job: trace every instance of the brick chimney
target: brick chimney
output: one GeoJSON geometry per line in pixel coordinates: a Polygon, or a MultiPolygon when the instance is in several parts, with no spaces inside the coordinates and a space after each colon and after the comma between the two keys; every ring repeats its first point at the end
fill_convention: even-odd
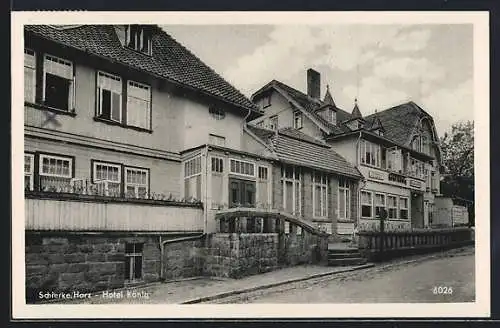
{"type": "Polygon", "coordinates": [[[309,96],[316,99],[320,99],[321,82],[320,81],[321,78],[320,73],[315,70],[311,68],[307,70],[307,92],[308,96],[309,96]]]}

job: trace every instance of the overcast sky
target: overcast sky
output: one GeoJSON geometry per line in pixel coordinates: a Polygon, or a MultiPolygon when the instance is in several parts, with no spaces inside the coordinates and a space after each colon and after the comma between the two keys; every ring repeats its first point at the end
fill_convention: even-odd
{"type": "Polygon", "coordinates": [[[242,92],[248,96],[274,78],[304,92],[306,91],[306,69],[313,68],[321,73],[322,97],[328,83],[337,106],[351,112],[356,96],[363,116],[410,100],[416,102],[433,116],[440,136],[456,121],[473,119],[472,79],[473,75],[473,46],[472,25],[444,25],[435,25],[292,25],[163,25],[164,30],[180,42],[242,92]]]}

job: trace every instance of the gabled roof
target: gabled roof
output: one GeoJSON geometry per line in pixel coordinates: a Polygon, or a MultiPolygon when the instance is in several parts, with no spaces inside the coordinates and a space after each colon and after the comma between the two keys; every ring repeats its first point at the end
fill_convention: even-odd
{"type": "Polygon", "coordinates": [[[315,139],[293,128],[285,128],[278,131],[274,131],[257,127],[252,125],[246,126],[257,136],[263,139],[263,141],[270,145],[279,160],[288,163],[311,168],[319,170],[357,178],[361,178],[362,176],[357,169],[325,143],[315,139]]]}
{"type": "Polygon", "coordinates": [[[254,99],[261,93],[269,88],[275,88],[282,91],[300,106],[303,110],[308,112],[314,119],[321,124],[323,128],[327,130],[326,132],[335,134],[344,133],[350,130],[344,125],[340,123],[346,121],[350,118],[351,114],[341,109],[336,106],[321,100],[313,98],[304,93],[281,82],[276,80],[273,80],[252,95],[252,99],[254,99]],[[316,113],[320,108],[324,108],[325,106],[329,106],[335,110],[337,114],[337,121],[340,124],[332,124],[316,113]]]}
{"type": "Polygon", "coordinates": [[[410,101],[376,113],[370,115],[366,117],[366,121],[372,121],[376,117],[384,128],[384,136],[400,144],[408,146],[410,145],[412,136],[414,135],[416,125],[422,117],[427,117],[432,120],[433,118],[412,101],[410,101]]]}
{"type": "Polygon", "coordinates": [[[379,118],[378,115],[371,115],[366,121],[363,127],[364,129],[372,131],[377,130],[381,130],[385,132],[385,128],[384,128],[382,123],[379,118]]]}
{"type": "Polygon", "coordinates": [[[113,25],[83,25],[66,28],[55,28],[48,25],[25,25],[25,31],[40,38],[49,40],[120,63],[195,90],[234,105],[241,109],[243,114],[251,110],[256,114],[260,112],[256,105],[188,50],[168,34],[157,26],[153,24],[154,33],[152,39],[152,56],[137,52],[122,46],[116,33],[113,25]]]}

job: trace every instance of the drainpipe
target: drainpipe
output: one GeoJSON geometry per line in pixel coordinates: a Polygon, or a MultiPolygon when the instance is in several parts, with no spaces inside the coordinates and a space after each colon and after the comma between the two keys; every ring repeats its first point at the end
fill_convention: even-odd
{"type": "MultiPolygon", "coordinates": [[[[359,220],[361,216],[361,206],[360,199],[361,201],[360,192],[362,188],[361,184],[365,185],[365,180],[364,175],[358,184],[357,197],[357,208],[356,227],[359,232],[359,220]]],[[[359,160],[360,154],[359,147],[362,134],[360,130],[358,138],[356,142],[356,168],[360,167],[359,166],[359,160]]]]}
{"type": "Polygon", "coordinates": [[[208,232],[207,231],[208,221],[208,209],[207,205],[208,193],[208,170],[208,157],[209,149],[208,145],[206,145],[205,150],[205,189],[203,206],[204,212],[204,233],[208,232]]]}

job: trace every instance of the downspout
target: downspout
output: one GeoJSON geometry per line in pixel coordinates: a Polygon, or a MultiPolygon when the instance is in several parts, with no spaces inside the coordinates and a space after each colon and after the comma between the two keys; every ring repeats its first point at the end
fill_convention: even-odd
{"type": "MultiPolygon", "coordinates": [[[[361,206],[360,199],[361,201],[360,192],[362,188],[361,184],[363,183],[363,187],[364,187],[365,179],[363,175],[361,174],[362,175],[362,179],[361,179],[357,189],[357,213],[358,211],[356,218],[356,228],[359,232],[359,222],[361,215],[361,206]]],[[[360,167],[359,166],[360,151],[359,149],[360,141],[362,136],[362,132],[360,130],[356,143],[356,168],[360,167]]]]}

